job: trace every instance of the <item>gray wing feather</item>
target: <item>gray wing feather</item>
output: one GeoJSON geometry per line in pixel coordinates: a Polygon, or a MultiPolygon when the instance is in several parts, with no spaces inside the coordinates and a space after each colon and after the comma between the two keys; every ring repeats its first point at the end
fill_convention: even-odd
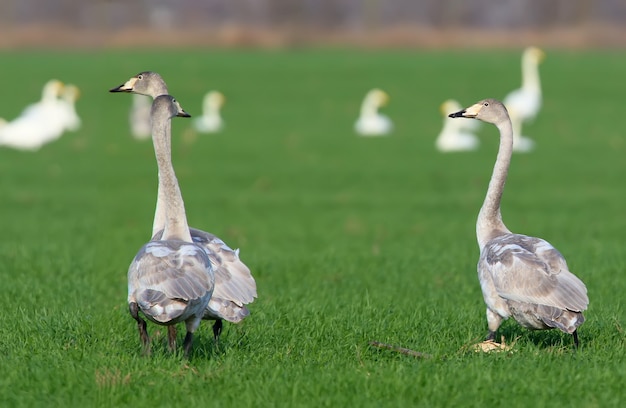
{"type": "Polygon", "coordinates": [[[485,247],[480,259],[487,264],[497,291],[501,297],[520,302],[537,304],[575,311],[581,311],[586,310],[588,303],[587,291],[584,283],[569,271],[565,260],[559,252],[546,241],[536,238],[515,234],[508,234],[491,240],[485,247]]]}
{"type": "MultiPolygon", "coordinates": [[[[229,247],[219,238],[212,234],[193,228],[189,228],[193,241],[204,249],[214,269],[215,285],[213,293],[205,314],[205,318],[212,319],[220,318],[235,323],[249,315],[249,310],[244,306],[253,302],[257,295],[256,283],[248,267],[240,260],[238,250],[234,250],[229,247]]],[[[163,231],[158,231],[152,239],[159,239],[163,231]]]]}
{"type": "Polygon", "coordinates": [[[189,244],[185,247],[185,251],[181,251],[181,246],[173,244],[169,241],[160,241],[147,243],[135,258],[129,270],[129,281],[131,276],[131,272],[137,288],[157,290],[169,298],[187,301],[200,298],[204,296],[213,289],[214,281],[207,273],[210,267],[205,253],[199,249],[190,248],[189,244]]]}
{"type": "Polygon", "coordinates": [[[203,249],[195,244],[181,241],[156,241],[144,245],[134,259],[129,268],[128,275],[128,301],[137,303],[143,312],[150,320],[164,324],[170,324],[185,320],[194,315],[202,315],[213,291],[214,279],[210,262],[203,249]]]}

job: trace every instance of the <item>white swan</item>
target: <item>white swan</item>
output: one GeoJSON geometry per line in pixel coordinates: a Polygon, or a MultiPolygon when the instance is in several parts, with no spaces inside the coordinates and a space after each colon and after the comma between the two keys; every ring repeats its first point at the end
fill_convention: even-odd
{"type": "Polygon", "coordinates": [[[50,80],[45,85],[42,92],[42,96],[40,101],[26,107],[18,117],[2,126],[0,129],[0,144],[9,147],[21,150],[37,150],[43,145],[60,137],[64,130],[64,126],[60,116],[63,109],[59,96],[63,90],[63,84],[57,80],[50,80]]]}
{"type": "Polygon", "coordinates": [[[224,123],[220,113],[221,108],[225,101],[224,95],[218,91],[210,91],[203,97],[203,105],[202,114],[203,115],[193,120],[193,125],[196,130],[201,133],[216,133],[223,129],[224,123]]]}
{"type": "Polygon", "coordinates": [[[449,114],[461,110],[462,106],[456,100],[450,99],[443,102],[439,109],[444,117],[443,127],[436,140],[435,144],[437,149],[442,152],[469,151],[477,149],[479,145],[479,141],[474,132],[477,128],[480,122],[467,119],[453,119],[448,117],[449,114]]]}
{"type": "Polygon", "coordinates": [[[60,81],[56,79],[51,79],[44,84],[42,91],[40,100],[37,102],[29,105],[24,108],[20,114],[20,116],[37,115],[41,115],[43,110],[44,114],[51,106],[55,106],[64,89],[64,84],[60,81]]]}
{"type": "Polygon", "coordinates": [[[354,126],[357,133],[362,136],[381,136],[389,134],[393,130],[393,125],[390,119],[386,116],[378,112],[379,108],[387,104],[389,100],[389,95],[385,92],[379,89],[371,89],[366,95],[362,103],[359,117],[354,126]]]}
{"type": "MultiPolygon", "coordinates": [[[[204,315],[204,319],[215,320],[213,331],[217,343],[222,329],[222,319],[234,323],[238,323],[249,315],[249,310],[245,305],[253,302],[257,295],[256,283],[249,269],[239,258],[239,250],[233,250],[217,237],[201,230],[190,228],[192,239],[203,246],[214,268],[216,283],[215,288],[204,315]]],[[[110,92],[127,92],[150,96],[153,98],[168,93],[167,85],[158,73],[147,71],[141,73],[130,79],[123,84],[110,90],[110,92]]],[[[159,237],[164,227],[164,210],[162,193],[159,193],[157,201],[155,218],[152,233],[153,237],[159,237]]],[[[172,147],[168,144],[168,151],[172,147]]]]}
{"type": "Polygon", "coordinates": [[[152,122],[152,136],[158,168],[159,189],[163,196],[165,212],[165,224],[162,236],[158,239],[153,239],[141,248],[129,267],[128,274],[128,301],[130,314],[137,322],[141,341],[145,351],[149,354],[150,344],[145,321],[140,317],[139,312],[156,324],[168,326],[168,343],[171,350],[175,348],[176,331],[175,324],[185,321],[187,332],[183,345],[184,353],[188,356],[193,340],[193,334],[200,323],[214,288],[215,278],[211,263],[202,247],[192,241],[187,222],[184,204],[170,157],[168,147],[171,134],[171,118],[177,116],[189,117],[173,97],[166,95],[161,95],[154,100],[151,112],[152,122]]]}
{"type": "Polygon", "coordinates": [[[476,228],[480,253],[478,273],[484,299],[487,306],[486,312],[489,330],[487,341],[493,340],[501,322],[511,316],[522,326],[532,329],[549,329],[556,328],[573,335],[575,345],[578,346],[577,328],[584,322],[583,311],[587,309],[589,301],[584,283],[571,273],[563,256],[550,244],[543,239],[512,233],[503,223],[500,209],[501,199],[512,155],[513,141],[513,129],[506,109],[503,104],[494,99],[485,99],[464,110],[451,114],[450,117],[475,118],[495,125],[500,131],[500,145],[496,161],[485,199],[479,213],[476,228]]]}
{"type": "Polygon", "coordinates": [[[63,89],[60,100],[61,104],[60,119],[63,123],[64,130],[77,131],[81,125],[81,120],[76,111],[75,102],[80,98],[80,91],[78,87],[72,84],[66,84],[63,89]]]}
{"type": "Polygon", "coordinates": [[[133,94],[132,103],[129,115],[129,119],[131,134],[136,140],[144,140],[149,138],[151,133],[150,113],[151,105],[151,99],[145,95],[137,94],[133,94]]]}
{"type": "Polygon", "coordinates": [[[514,136],[514,141],[513,150],[521,152],[527,152],[532,150],[536,143],[531,139],[522,135],[521,131],[523,122],[532,121],[536,116],[541,108],[542,96],[540,79],[538,66],[545,57],[545,53],[540,49],[536,47],[529,47],[524,50],[522,57],[522,87],[507,94],[503,100],[504,104],[507,108],[512,123],[514,136]]]}

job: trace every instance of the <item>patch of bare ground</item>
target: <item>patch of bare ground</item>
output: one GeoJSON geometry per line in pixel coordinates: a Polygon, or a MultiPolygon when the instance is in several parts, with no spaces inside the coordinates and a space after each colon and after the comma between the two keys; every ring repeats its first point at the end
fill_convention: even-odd
{"type": "Polygon", "coordinates": [[[617,25],[596,23],[567,27],[553,27],[537,29],[513,29],[509,30],[450,27],[439,28],[399,25],[380,28],[354,27],[342,29],[325,29],[317,27],[302,27],[284,26],[272,28],[257,26],[229,24],[206,28],[196,27],[165,29],[146,28],[140,26],[115,30],[78,28],[52,24],[38,24],[0,28],[0,49],[49,48],[130,48],[140,46],[165,47],[217,47],[230,48],[243,47],[266,48],[282,48],[298,46],[348,46],[368,48],[416,48],[427,49],[450,48],[518,48],[530,44],[550,48],[582,49],[591,48],[626,48],[626,29],[617,25]]]}

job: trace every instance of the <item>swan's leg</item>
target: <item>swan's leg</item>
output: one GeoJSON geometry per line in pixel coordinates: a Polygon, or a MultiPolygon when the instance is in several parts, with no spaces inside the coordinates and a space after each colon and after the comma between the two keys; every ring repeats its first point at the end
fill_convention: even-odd
{"type": "Polygon", "coordinates": [[[183,344],[184,355],[187,359],[189,357],[189,353],[191,349],[193,341],[193,333],[188,331],[185,337],[183,344]]]}
{"type": "Polygon", "coordinates": [[[220,346],[219,345],[219,338],[221,334],[223,326],[222,321],[221,319],[216,319],[216,320],[213,326],[214,339],[216,347],[220,346]]]}
{"type": "Polygon", "coordinates": [[[170,351],[170,352],[174,352],[176,348],[176,329],[175,325],[171,325],[169,326],[168,327],[168,347],[170,351]]]}
{"type": "Polygon", "coordinates": [[[137,325],[143,349],[145,354],[150,355],[150,340],[147,331],[147,326],[146,321],[139,317],[139,310],[138,306],[136,302],[129,302],[129,311],[132,317],[137,321],[137,325]]]}
{"type": "Polygon", "coordinates": [[[571,334],[573,335],[575,348],[578,348],[579,346],[579,341],[578,337],[577,330],[573,330],[575,331],[571,334]]]}
{"type": "Polygon", "coordinates": [[[503,320],[501,316],[491,310],[492,309],[486,308],[486,315],[488,323],[489,332],[486,338],[486,341],[495,341],[496,332],[503,320]]]}
{"type": "Polygon", "coordinates": [[[187,359],[189,357],[189,353],[191,349],[193,341],[193,334],[200,324],[202,316],[202,314],[189,319],[185,322],[187,331],[183,344],[184,355],[187,359]]]}

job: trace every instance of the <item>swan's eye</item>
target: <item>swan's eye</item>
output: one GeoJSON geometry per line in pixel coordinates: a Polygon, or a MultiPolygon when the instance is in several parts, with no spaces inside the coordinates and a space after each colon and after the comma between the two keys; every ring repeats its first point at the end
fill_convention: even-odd
{"type": "Polygon", "coordinates": [[[484,106],[489,106],[489,103],[488,102],[484,102],[484,106]]]}
{"type": "Polygon", "coordinates": [[[143,75],[141,74],[140,73],[137,77],[137,79],[142,80],[143,79],[143,75]]]}
{"type": "Polygon", "coordinates": [[[172,102],[176,103],[178,101],[174,98],[172,98],[172,102]]]}

